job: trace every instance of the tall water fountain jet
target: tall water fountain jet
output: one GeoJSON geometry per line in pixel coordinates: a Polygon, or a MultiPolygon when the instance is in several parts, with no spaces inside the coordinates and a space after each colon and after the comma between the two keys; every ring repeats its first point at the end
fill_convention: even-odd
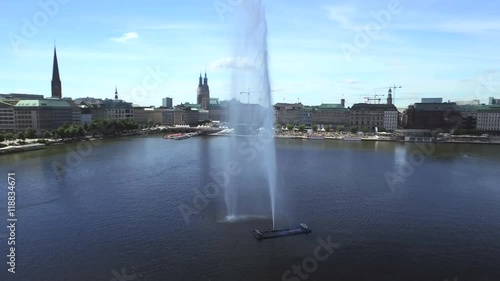
{"type": "Polygon", "coordinates": [[[225,199],[228,219],[235,219],[250,216],[268,216],[270,210],[274,230],[276,223],[277,176],[274,135],[274,108],[272,102],[268,63],[267,28],[264,7],[260,0],[243,0],[234,13],[236,32],[236,42],[233,55],[228,62],[233,68],[231,83],[232,99],[228,105],[230,125],[234,130],[231,140],[231,146],[228,150],[230,160],[236,160],[236,164],[241,168],[241,172],[234,176],[231,184],[225,190],[225,199]]]}

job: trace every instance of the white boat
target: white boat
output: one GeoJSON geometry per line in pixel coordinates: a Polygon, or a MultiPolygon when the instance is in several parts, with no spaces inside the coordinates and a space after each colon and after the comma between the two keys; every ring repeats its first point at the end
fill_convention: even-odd
{"type": "Polygon", "coordinates": [[[174,138],[174,140],[181,140],[191,138],[191,135],[187,134],[180,136],[174,138]]]}

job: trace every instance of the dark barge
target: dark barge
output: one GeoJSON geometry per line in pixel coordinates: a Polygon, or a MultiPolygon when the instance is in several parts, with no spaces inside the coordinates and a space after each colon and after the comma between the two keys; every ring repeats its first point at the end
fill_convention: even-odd
{"type": "Polygon", "coordinates": [[[254,230],[253,233],[254,237],[258,240],[260,240],[279,237],[293,235],[310,233],[311,229],[305,224],[301,222],[298,226],[286,229],[280,229],[276,230],[274,229],[264,230],[266,231],[254,230]]]}

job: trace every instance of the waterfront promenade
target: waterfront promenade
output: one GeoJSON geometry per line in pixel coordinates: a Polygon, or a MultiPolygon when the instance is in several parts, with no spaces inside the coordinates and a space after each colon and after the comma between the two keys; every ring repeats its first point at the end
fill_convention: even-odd
{"type": "MultiPolygon", "coordinates": [[[[284,131],[275,133],[276,138],[310,139],[317,140],[325,139],[326,140],[342,140],[351,141],[355,140],[364,141],[378,141],[413,142],[419,142],[414,140],[405,140],[405,137],[394,133],[362,133],[340,132],[317,132],[310,134],[303,132],[284,131]]],[[[483,144],[500,144],[500,136],[481,136],[459,135],[453,135],[442,133],[435,136],[427,138],[428,141],[422,141],[425,142],[448,143],[460,143],[483,144]]]]}
{"type": "MultiPolygon", "coordinates": [[[[99,139],[116,138],[132,136],[145,136],[166,133],[160,129],[153,128],[146,130],[109,136],[98,136],[94,137],[88,136],[80,138],[67,139],[53,138],[45,138],[26,140],[19,140],[19,139],[0,142],[3,147],[0,147],[0,155],[4,154],[22,152],[43,149],[50,145],[58,145],[86,141],[91,141],[99,139]]],[[[323,140],[361,141],[378,141],[401,142],[416,142],[403,139],[405,138],[392,133],[362,133],[340,132],[316,132],[309,134],[305,132],[290,131],[275,132],[275,138],[286,139],[323,140]]],[[[480,144],[500,144],[500,136],[478,136],[458,135],[440,134],[436,137],[430,138],[430,142],[439,143],[457,143],[480,144]]],[[[188,134],[192,137],[200,136],[191,132],[197,128],[190,128],[189,133],[176,133],[172,135],[179,136],[179,135],[188,134]]],[[[227,136],[231,133],[223,133],[221,134],[210,134],[214,136],[227,136]]],[[[167,134],[165,138],[171,138],[175,139],[167,134]]]]}

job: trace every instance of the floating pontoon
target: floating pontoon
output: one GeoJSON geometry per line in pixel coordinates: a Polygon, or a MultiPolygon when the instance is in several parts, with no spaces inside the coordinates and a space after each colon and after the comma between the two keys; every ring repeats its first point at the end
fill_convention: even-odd
{"type": "Polygon", "coordinates": [[[301,234],[310,233],[311,229],[305,224],[301,223],[297,226],[292,228],[286,229],[277,229],[279,230],[274,229],[264,230],[266,231],[254,230],[253,233],[254,237],[258,240],[273,238],[284,236],[294,235],[301,234]]]}

